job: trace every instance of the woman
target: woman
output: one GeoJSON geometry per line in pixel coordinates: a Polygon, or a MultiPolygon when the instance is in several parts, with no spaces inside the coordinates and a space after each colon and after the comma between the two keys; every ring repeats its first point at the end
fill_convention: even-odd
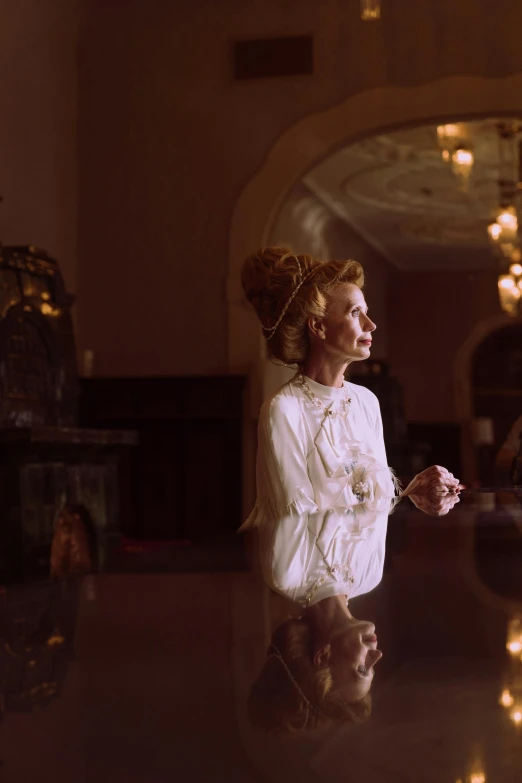
{"type": "MultiPolygon", "coordinates": [[[[393,496],[395,489],[387,464],[379,404],[375,395],[364,387],[344,381],[344,376],[351,362],[369,359],[375,324],[371,321],[362,289],[364,277],[362,267],[356,261],[337,261],[321,262],[306,255],[294,254],[286,248],[267,248],[248,258],[242,269],[242,285],[261,322],[269,355],[273,359],[298,368],[295,377],[264,403],[260,411],[257,468],[257,498],[254,510],[242,529],[259,526],[265,518],[283,515],[292,510],[298,512],[351,508],[357,502],[367,502],[393,496]]],[[[403,494],[445,493],[458,491],[459,481],[443,467],[433,466],[416,476],[403,494]]]]}
{"type": "MultiPolygon", "coordinates": [[[[242,285],[261,322],[270,358],[298,368],[296,375],[262,406],[259,419],[257,467],[257,496],[255,508],[240,530],[258,529],[263,573],[269,585],[284,594],[280,584],[290,553],[308,563],[315,559],[304,551],[320,551],[321,530],[308,521],[325,512],[335,513],[341,537],[349,536],[358,508],[380,513],[378,539],[383,548],[387,513],[397,485],[387,465],[380,411],[376,395],[362,387],[343,380],[349,364],[369,358],[375,324],[371,321],[362,291],[363,270],[355,261],[322,262],[305,255],[294,254],[286,248],[267,248],[245,260],[242,272],[242,285]]],[[[349,555],[342,566],[320,558],[316,577],[329,587],[326,596],[317,591],[306,604],[303,620],[293,620],[278,629],[269,649],[267,663],[250,699],[252,717],[259,726],[264,722],[254,717],[264,691],[281,692],[283,682],[299,708],[289,710],[292,717],[276,723],[281,729],[309,728],[327,719],[364,717],[369,711],[368,694],[374,666],[380,657],[372,623],[361,623],[352,616],[346,603],[353,594],[349,555]]],[[[460,482],[445,469],[435,465],[415,477],[404,494],[456,494],[460,482]]]]}

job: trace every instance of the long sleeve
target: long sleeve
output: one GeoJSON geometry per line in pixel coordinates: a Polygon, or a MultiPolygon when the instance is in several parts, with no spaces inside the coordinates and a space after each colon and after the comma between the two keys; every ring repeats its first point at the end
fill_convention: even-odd
{"type": "Polygon", "coordinates": [[[257,482],[258,502],[268,514],[275,516],[281,516],[293,512],[299,514],[316,511],[315,494],[308,472],[306,446],[307,438],[299,401],[291,398],[275,397],[263,405],[261,410],[258,431],[257,482]]]}

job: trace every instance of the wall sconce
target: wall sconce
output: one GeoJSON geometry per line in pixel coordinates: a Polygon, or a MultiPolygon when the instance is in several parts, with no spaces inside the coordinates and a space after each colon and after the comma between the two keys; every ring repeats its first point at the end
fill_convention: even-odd
{"type": "Polygon", "coordinates": [[[361,19],[364,21],[374,21],[380,19],[381,13],[381,4],[380,0],[361,0],[361,19]]]}

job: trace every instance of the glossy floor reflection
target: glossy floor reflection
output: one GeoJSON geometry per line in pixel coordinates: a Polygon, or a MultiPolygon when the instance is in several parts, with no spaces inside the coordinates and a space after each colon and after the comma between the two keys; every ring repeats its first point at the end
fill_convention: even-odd
{"type": "Polygon", "coordinates": [[[48,584],[8,587],[2,597],[1,681],[3,718],[0,727],[1,783],[35,781],[63,783],[166,783],[174,780],[215,781],[360,781],[386,783],[407,781],[511,783],[522,776],[522,628],[516,621],[522,613],[522,496],[463,493],[460,503],[446,517],[432,518],[420,513],[407,500],[390,517],[384,578],[376,590],[349,603],[354,613],[374,620],[384,655],[374,680],[372,717],[361,725],[347,724],[326,733],[287,740],[272,739],[250,728],[245,707],[250,687],[264,661],[272,628],[288,615],[289,605],[268,591],[250,572],[167,574],[104,573],[52,587],[48,584]]]}

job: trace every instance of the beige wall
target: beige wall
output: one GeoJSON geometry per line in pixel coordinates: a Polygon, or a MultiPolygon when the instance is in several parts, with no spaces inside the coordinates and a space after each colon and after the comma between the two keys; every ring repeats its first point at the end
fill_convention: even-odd
{"type": "MultiPolygon", "coordinates": [[[[224,0],[220,3],[154,0],[79,0],[9,0],[0,8],[3,122],[0,126],[0,194],[6,199],[0,210],[0,238],[6,243],[35,243],[59,258],[69,290],[78,293],[77,314],[79,347],[95,350],[94,373],[111,375],[211,373],[227,367],[227,307],[225,285],[229,256],[229,230],[235,202],[283,132],[303,118],[335,106],[350,96],[378,86],[419,84],[460,73],[498,77],[522,70],[522,52],[518,38],[519,0],[505,0],[502,14],[488,2],[412,0],[387,5],[380,24],[362,24],[358,17],[358,3],[333,0],[224,0]],[[314,76],[236,83],[231,79],[230,44],[233,39],[314,33],[316,66],[314,76]],[[488,35],[493,24],[498,34],[488,35]]],[[[408,324],[392,323],[398,308],[385,303],[382,267],[345,227],[332,220],[327,241],[335,254],[359,256],[368,271],[368,299],[381,329],[377,332],[376,353],[389,355],[409,384],[417,377],[397,347],[396,335],[408,335],[408,324]]],[[[420,389],[407,393],[411,418],[448,418],[451,407],[449,391],[427,405],[420,389]]],[[[467,305],[462,334],[482,315],[479,304],[467,305]]],[[[439,369],[443,369],[446,351],[436,347],[439,369]]],[[[424,314],[438,312],[435,304],[417,308],[424,314]]],[[[263,238],[251,235],[253,249],[263,238]]],[[[428,288],[425,277],[417,286],[428,288]]],[[[497,305],[487,302],[488,313],[497,305]]]]}
{"type": "Polygon", "coordinates": [[[0,209],[0,239],[5,244],[35,244],[58,258],[69,290],[76,291],[76,232],[77,160],[76,135],[78,74],[76,65],[78,34],[77,0],[8,0],[0,5],[0,28],[2,35],[0,50],[0,103],[1,107],[0,138],[0,194],[4,199],[0,209]]]}
{"type": "MultiPolygon", "coordinates": [[[[517,20],[518,0],[505,0],[502,15],[488,2],[413,0],[387,4],[381,24],[364,24],[358,19],[358,2],[339,3],[335,0],[245,0],[200,1],[129,0],[125,2],[84,0],[84,19],[81,30],[79,140],[79,336],[81,347],[95,349],[95,374],[209,373],[227,366],[227,312],[225,284],[229,254],[229,228],[235,202],[283,131],[311,113],[324,111],[351,95],[379,86],[419,84],[454,74],[501,76],[522,69],[517,20]],[[315,38],[316,69],[314,76],[234,83],[230,69],[230,43],[233,39],[312,33],[315,38]]],[[[257,234],[251,237],[252,249],[262,240],[257,234]]]]}

